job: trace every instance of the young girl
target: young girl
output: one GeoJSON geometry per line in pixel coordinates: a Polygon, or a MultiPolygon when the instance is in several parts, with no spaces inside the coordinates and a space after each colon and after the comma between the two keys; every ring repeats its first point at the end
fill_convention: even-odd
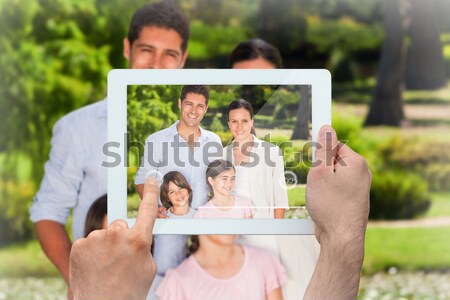
{"type": "Polygon", "coordinates": [[[209,196],[209,201],[203,206],[199,207],[197,212],[193,218],[252,218],[253,214],[253,207],[250,200],[240,197],[238,197],[233,194],[235,183],[235,169],[231,162],[224,160],[215,160],[208,165],[206,172],[207,183],[210,191],[209,196]]]}
{"type": "Polygon", "coordinates": [[[259,300],[263,299],[270,300],[282,300],[281,286],[286,282],[286,275],[283,267],[277,259],[270,253],[261,249],[243,246],[235,243],[236,236],[224,235],[202,235],[200,236],[193,236],[194,240],[192,244],[197,249],[191,249],[193,253],[176,268],[168,270],[156,293],[159,300],[195,300],[199,299],[226,300],[232,299],[239,300],[259,300]]]}
{"type": "Polygon", "coordinates": [[[105,229],[107,226],[107,195],[105,194],[97,199],[93,202],[89,209],[86,217],[85,224],[84,237],[88,237],[89,233],[95,230],[105,229]]]}
{"type": "Polygon", "coordinates": [[[192,218],[196,211],[190,207],[192,200],[192,189],[186,178],[178,171],[171,171],[166,174],[163,178],[163,182],[160,188],[160,197],[162,204],[166,207],[167,211],[167,216],[170,218],[192,218]]]}

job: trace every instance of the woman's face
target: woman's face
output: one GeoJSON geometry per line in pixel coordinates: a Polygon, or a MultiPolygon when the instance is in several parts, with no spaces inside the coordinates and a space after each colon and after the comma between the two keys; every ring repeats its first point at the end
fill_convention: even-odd
{"type": "Polygon", "coordinates": [[[234,191],[235,181],[235,173],[234,169],[230,169],[228,170],[223,172],[214,178],[210,177],[208,177],[208,181],[212,187],[214,192],[214,196],[224,196],[226,197],[232,195],[233,189],[234,191]]]}
{"type": "Polygon", "coordinates": [[[169,182],[168,191],[168,196],[169,200],[175,208],[176,207],[184,207],[189,205],[189,192],[187,188],[182,188],[178,186],[172,182],[169,182]]]}
{"type": "Polygon", "coordinates": [[[249,112],[245,108],[235,109],[230,111],[228,116],[229,118],[228,125],[231,132],[233,136],[235,141],[247,141],[252,139],[251,129],[252,129],[254,123],[249,112]]]}

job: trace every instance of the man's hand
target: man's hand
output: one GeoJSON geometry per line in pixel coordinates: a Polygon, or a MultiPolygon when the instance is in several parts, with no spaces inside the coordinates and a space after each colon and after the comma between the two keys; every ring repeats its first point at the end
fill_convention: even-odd
{"type": "Polygon", "coordinates": [[[366,161],[358,154],[345,145],[338,142],[335,131],[329,126],[323,126],[320,131],[318,142],[322,145],[316,152],[316,164],[308,173],[306,192],[306,203],[308,212],[315,224],[315,235],[321,246],[320,256],[314,273],[306,291],[304,300],[329,299],[339,300],[356,299],[359,287],[360,273],[364,255],[364,243],[369,211],[369,200],[371,177],[366,161]]]}
{"type": "Polygon", "coordinates": [[[324,239],[335,238],[346,241],[364,237],[368,219],[369,209],[369,199],[371,175],[365,159],[344,144],[340,143],[337,139],[335,131],[329,126],[322,126],[318,142],[322,146],[316,150],[316,166],[312,168],[308,174],[306,192],[306,204],[308,212],[315,224],[315,234],[320,244],[324,239]]]}
{"type": "Polygon", "coordinates": [[[150,252],[152,241],[152,232],[157,213],[158,183],[152,178],[148,178],[145,183],[142,202],[141,202],[135,224],[132,228],[128,228],[126,221],[122,220],[114,221],[107,229],[94,231],[86,238],[78,240],[73,245],[70,257],[70,285],[76,299],[87,299],[92,300],[115,299],[128,300],[133,299],[145,299],[155,275],[157,269],[150,252]]]}

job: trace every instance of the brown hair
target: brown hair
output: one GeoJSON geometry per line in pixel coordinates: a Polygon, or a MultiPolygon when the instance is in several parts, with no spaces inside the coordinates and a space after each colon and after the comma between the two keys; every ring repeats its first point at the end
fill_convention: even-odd
{"type": "Polygon", "coordinates": [[[269,43],[261,39],[252,39],[239,43],[236,47],[232,52],[229,58],[228,67],[232,68],[234,64],[239,62],[261,58],[271,63],[274,67],[278,69],[283,67],[282,58],[278,49],[269,43]]]}
{"type": "Polygon", "coordinates": [[[87,214],[85,222],[84,237],[88,237],[89,233],[95,230],[103,229],[103,221],[107,213],[107,194],[104,195],[95,200],[90,207],[87,214]]]}
{"type": "Polygon", "coordinates": [[[170,1],[162,1],[144,5],[133,14],[129,27],[128,38],[131,46],[135,40],[139,38],[142,28],[147,27],[155,27],[167,29],[171,29],[178,33],[182,40],[181,49],[184,54],[186,51],[190,34],[189,29],[189,21],[185,14],[173,3],[170,1]]]}
{"type": "Polygon", "coordinates": [[[163,180],[163,182],[160,188],[160,198],[163,205],[168,209],[173,206],[169,199],[169,183],[171,182],[173,183],[180,188],[184,188],[188,190],[189,196],[189,206],[191,205],[192,201],[192,195],[193,195],[191,186],[187,180],[183,175],[183,174],[177,171],[171,171],[164,175],[163,180]]]}
{"type": "Polygon", "coordinates": [[[233,164],[229,161],[221,159],[219,159],[211,162],[208,166],[206,172],[206,182],[209,190],[208,199],[212,199],[214,196],[214,192],[212,187],[208,180],[209,176],[210,177],[214,179],[215,178],[222,173],[231,169],[235,171],[233,164]]]}
{"type": "Polygon", "coordinates": [[[200,246],[199,236],[197,235],[192,235],[191,237],[190,235],[188,250],[186,258],[187,257],[188,257],[198,251],[198,250],[200,246]]]}

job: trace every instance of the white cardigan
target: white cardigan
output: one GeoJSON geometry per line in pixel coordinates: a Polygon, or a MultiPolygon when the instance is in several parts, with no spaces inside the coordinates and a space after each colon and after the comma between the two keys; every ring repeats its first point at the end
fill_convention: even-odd
{"type": "MultiPolygon", "coordinates": [[[[287,192],[284,173],[284,160],[280,148],[273,144],[260,140],[254,136],[254,141],[252,150],[250,154],[249,169],[249,173],[251,200],[255,208],[255,213],[254,218],[274,218],[274,209],[277,208],[289,209],[287,192]]],[[[224,159],[230,161],[234,164],[233,145],[231,144],[224,148],[224,159]]],[[[237,182],[240,179],[236,178],[237,182]]]]}

